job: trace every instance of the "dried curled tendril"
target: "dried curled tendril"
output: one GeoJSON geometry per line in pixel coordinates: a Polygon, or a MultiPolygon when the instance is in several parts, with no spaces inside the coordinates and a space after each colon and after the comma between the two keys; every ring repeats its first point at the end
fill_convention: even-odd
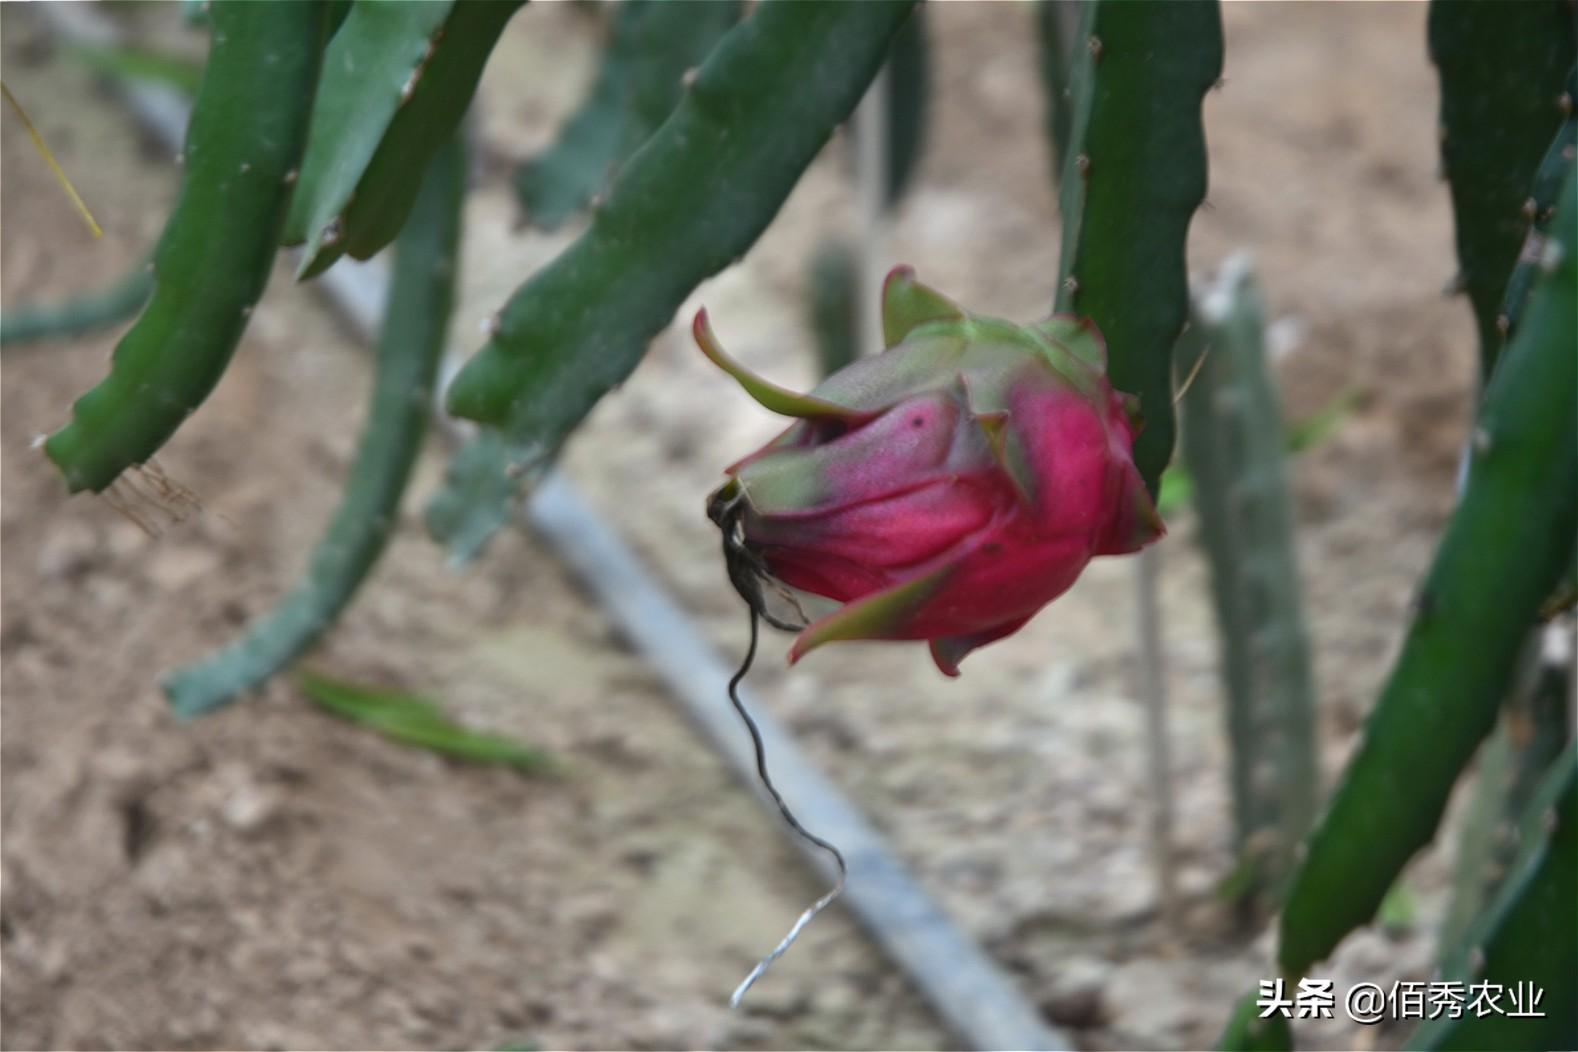
{"type": "MultiPolygon", "coordinates": [[[[764,744],[758,727],[738,695],[738,688],[754,662],[759,636],[759,618],[778,628],[795,632],[803,626],[776,617],[767,609],[762,584],[771,578],[764,564],[744,543],[740,522],[745,509],[744,494],[734,487],[725,487],[712,501],[707,512],[722,533],[725,562],[730,581],[749,609],[749,644],[741,665],[728,684],[729,698],[751,736],[758,776],[788,825],[801,838],[829,854],[837,866],[837,878],[832,887],[805,910],[774,949],[758,963],[733,992],[729,1003],[736,1008],[750,988],[795,941],[803,929],[842,893],[847,877],[847,864],[841,852],[833,844],[807,830],[795,816],[771,780],[767,769],[764,744]]],[[[794,597],[779,587],[780,593],[805,620],[794,597]]]]}

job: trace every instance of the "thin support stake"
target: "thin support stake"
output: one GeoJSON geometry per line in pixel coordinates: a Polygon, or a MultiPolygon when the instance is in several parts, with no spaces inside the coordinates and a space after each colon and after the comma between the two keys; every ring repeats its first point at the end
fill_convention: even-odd
{"type": "Polygon", "coordinates": [[[865,358],[882,349],[881,289],[888,266],[887,258],[890,223],[886,198],[890,179],[888,150],[890,113],[889,108],[891,68],[886,61],[870,84],[853,116],[852,127],[856,157],[856,193],[863,232],[858,253],[860,322],[857,352],[865,358]]]}
{"type": "Polygon", "coordinates": [[[1170,745],[1168,736],[1165,658],[1161,636],[1158,583],[1160,570],[1160,557],[1156,546],[1148,546],[1139,553],[1136,564],[1138,623],[1142,668],[1150,790],[1152,801],[1151,839],[1160,910],[1164,924],[1170,927],[1175,923],[1177,902],[1172,834],[1173,824],[1170,745]]]}

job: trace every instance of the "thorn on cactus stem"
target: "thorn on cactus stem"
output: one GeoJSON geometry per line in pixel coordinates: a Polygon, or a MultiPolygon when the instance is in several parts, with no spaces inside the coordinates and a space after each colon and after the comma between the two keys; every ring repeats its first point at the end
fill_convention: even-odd
{"type": "Polygon", "coordinates": [[[1540,254],[1539,265],[1542,272],[1548,275],[1554,274],[1563,259],[1563,247],[1557,239],[1551,237],[1544,245],[1540,254]]]}
{"type": "Polygon", "coordinates": [[[1564,92],[1558,96],[1557,105],[1559,112],[1565,117],[1569,117],[1573,114],[1574,108],[1574,101],[1572,96],[1568,92],[1564,92]]]}
{"type": "Polygon", "coordinates": [[[1495,320],[1495,325],[1498,331],[1501,335],[1506,336],[1510,331],[1511,321],[1509,316],[1504,313],[1499,313],[1495,320]]]}
{"type": "Polygon", "coordinates": [[[1084,153],[1079,153],[1075,159],[1075,165],[1077,170],[1082,177],[1088,177],[1091,165],[1090,157],[1084,153]]]}
{"type": "Polygon", "coordinates": [[[343,238],[343,225],[337,217],[329,223],[323,230],[321,240],[322,246],[331,246],[336,244],[343,238]]]}
{"type": "Polygon", "coordinates": [[[299,174],[297,169],[293,168],[288,170],[285,174],[283,182],[287,186],[295,184],[299,174]]]}
{"type": "Polygon", "coordinates": [[[480,329],[483,334],[490,339],[496,336],[500,329],[501,325],[501,320],[498,313],[496,312],[481,320],[480,329]]]}
{"type": "Polygon", "coordinates": [[[1561,154],[1564,161],[1570,163],[1574,161],[1575,157],[1578,157],[1578,148],[1575,144],[1569,143],[1563,147],[1561,154]]]}
{"type": "Polygon", "coordinates": [[[1087,42],[1087,50],[1093,60],[1100,61],[1103,50],[1103,44],[1099,37],[1092,35],[1087,42]]]}
{"type": "Polygon", "coordinates": [[[1072,295],[1076,295],[1079,290],[1079,282],[1075,276],[1071,275],[1063,281],[1063,288],[1072,295]]]}
{"type": "Polygon", "coordinates": [[[589,210],[594,213],[600,212],[606,204],[606,196],[600,192],[593,195],[588,204],[589,210]]]}
{"type": "Polygon", "coordinates": [[[1493,446],[1493,441],[1489,432],[1484,427],[1476,427],[1473,433],[1472,440],[1473,447],[1475,454],[1482,457],[1490,452],[1493,446]]]}
{"type": "Polygon", "coordinates": [[[698,67],[692,67],[684,72],[681,77],[681,84],[683,89],[687,91],[691,90],[694,86],[696,82],[698,74],[698,67]]]}
{"type": "Polygon", "coordinates": [[[1539,209],[1538,204],[1535,198],[1531,196],[1526,199],[1521,208],[1521,212],[1526,220],[1532,222],[1537,218],[1539,209]]]}

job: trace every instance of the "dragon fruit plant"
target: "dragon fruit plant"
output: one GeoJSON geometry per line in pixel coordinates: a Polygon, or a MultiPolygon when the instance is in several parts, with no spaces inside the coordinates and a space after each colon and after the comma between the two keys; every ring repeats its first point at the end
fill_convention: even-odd
{"type": "MultiPolygon", "coordinates": [[[[767,574],[845,605],[803,630],[795,654],[837,638],[926,639],[945,673],[970,651],[1007,634],[1068,587],[1092,556],[1130,551],[1162,534],[1152,503],[1174,447],[1174,351],[1189,310],[1184,241],[1207,184],[1201,101],[1222,72],[1221,12],[1210,0],[1085,0],[1077,24],[1043,8],[1042,36],[1073,56],[1046,76],[1062,226],[1060,268],[1046,279],[1051,320],[1023,326],[975,315],[897,272],[887,288],[887,351],[838,371],[808,396],[782,391],[733,367],[702,320],[701,344],[769,408],[797,419],[781,438],[734,466],[711,506],[748,560],[734,582],[748,592],[767,574]]],[[[90,317],[142,303],[106,375],[43,447],[70,490],[101,492],[150,459],[217,384],[264,290],[279,245],[300,245],[299,279],[398,244],[368,423],[338,512],[299,590],[219,657],[168,682],[179,712],[196,715],[237,697],[289,662],[325,632],[379,555],[401,502],[423,422],[412,397],[433,383],[453,292],[463,189],[458,134],[488,56],[520,0],[211,1],[209,59],[193,105],[178,196],[144,281],[128,283],[90,317]]],[[[1304,976],[1372,915],[1408,860],[1433,837],[1451,791],[1494,724],[1531,628],[1571,574],[1578,519],[1578,288],[1572,116],[1573,9],[1561,0],[1490,4],[1437,1],[1430,16],[1430,50],[1441,72],[1444,170],[1450,182],[1461,270],[1480,335],[1485,381],[1460,501],[1422,588],[1396,665],[1325,813],[1299,851],[1279,922],[1279,965],[1286,978],[1304,976]]],[[[916,5],[913,0],[765,0],[717,5],[696,33],[691,5],[656,2],[623,11],[595,100],[566,132],[564,147],[520,176],[545,224],[584,204],[592,215],[582,234],[517,289],[447,393],[448,409],[481,425],[477,439],[457,455],[428,519],[457,555],[475,551],[532,469],[547,462],[601,397],[625,380],[697,286],[748,252],[814,158],[862,97],[916,5]],[[635,114],[611,101],[634,93],[656,104],[635,114]]],[[[1578,1046],[1578,813],[1578,758],[1570,744],[1550,766],[1520,821],[1520,855],[1462,941],[1442,952],[1448,977],[1542,986],[1544,1016],[1437,1019],[1413,1038],[1422,1047],[1542,1048],[1578,1046]]],[[[1239,1011],[1229,1043],[1289,1040],[1239,1011]]]]}
{"type": "MultiPolygon", "coordinates": [[[[1434,837],[1451,796],[1512,690],[1531,628],[1570,606],[1578,520],[1578,178],[1574,156],[1575,18],[1571,4],[1474,4],[1434,0],[1429,17],[1429,50],[1441,76],[1441,158],[1452,196],[1460,275],[1477,323],[1483,380],[1459,501],[1419,590],[1401,651],[1325,812],[1305,844],[1280,916],[1278,961],[1284,977],[1302,977],[1374,914],[1410,859],[1434,837]]],[[[1409,1037],[1410,1049],[1552,1049],[1578,1046],[1578,808],[1578,754],[1570,727],[1548,727],[1539,755],[1552,756],[1522,814],[1506,830],[1518,847],[1516,857],[1478,915],[1440,949],[1440,977],[1457,983],[1533,984],[1544,992],[1537,1016],[1441,1013],[1409,1037]]],[[[1287,1036],[1285,1024],[1263,1027],[1241,1008],[1223,1044],[1236,1048],[1287,1036]]]]}

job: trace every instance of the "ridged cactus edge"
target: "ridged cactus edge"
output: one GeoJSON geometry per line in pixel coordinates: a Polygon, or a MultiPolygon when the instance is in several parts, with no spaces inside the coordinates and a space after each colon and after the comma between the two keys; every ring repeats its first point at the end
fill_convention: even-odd
{"type": "Polygon", "coordinates": [[[1057,309],[1092,318],[1110,347],[1109,378],[1115,389],[1139,397],[1145,425],[1135,444],[1135,462],[1153,497],[1173,450],[1174,432],[1172,352],[1189,313],[1185,244],[1191,219],[1205,198],[1208,168],[1201,109],[1205,95],[1220,79],[1223,56],[1221,15],[1218,3],[1159,0],[1089,0],[1075,45],[1076,63],[1071,75],[1072,121],[1059,201],[1063,224],[1057,309]]]}
{"type": "Polygon", "coordinates": [[[528,221],[539,229],[554,230],[596,197],[630,156],[665,121],[681,97],[684,73],[701,63],[722,36],[739,20],[742,5],[736,0],[711,0],[705,3],[675,3],[670,0],[625,0],[613,8],[607,39],[589,95],[559,131],[551,147],[522,164],[514,184],[528,221]]]}
{"type": "Polygon", "coordinates": [[[1562,118],[1558,102],[1567,73],[1576,59],[1573,6],[1561,0],[1521,0],[1511,3],[1434,0],[1428,16],[1428,51],[1439,72],[1441,163],[1451,193],[1459,270],[1457,282],[1469,299],[1478,329],[1482,378],[1487,380],[1504,344],[1503,300],[1528,222],[1523,210],[1537,166],[1562,118]]]}
{"type": "Polygon", "coordinates": [[[323,83],[313,112],[311,134],[282,241],[288,245],[305,243],[297,278],[311,279],[345,254],[365,260],[395,240],[413,206],[430,162],[454,135],[476,91],[485,63],[506,24],[526,0],[424,0],[414,3],[354,3],[325,51],[323,83]]]}

